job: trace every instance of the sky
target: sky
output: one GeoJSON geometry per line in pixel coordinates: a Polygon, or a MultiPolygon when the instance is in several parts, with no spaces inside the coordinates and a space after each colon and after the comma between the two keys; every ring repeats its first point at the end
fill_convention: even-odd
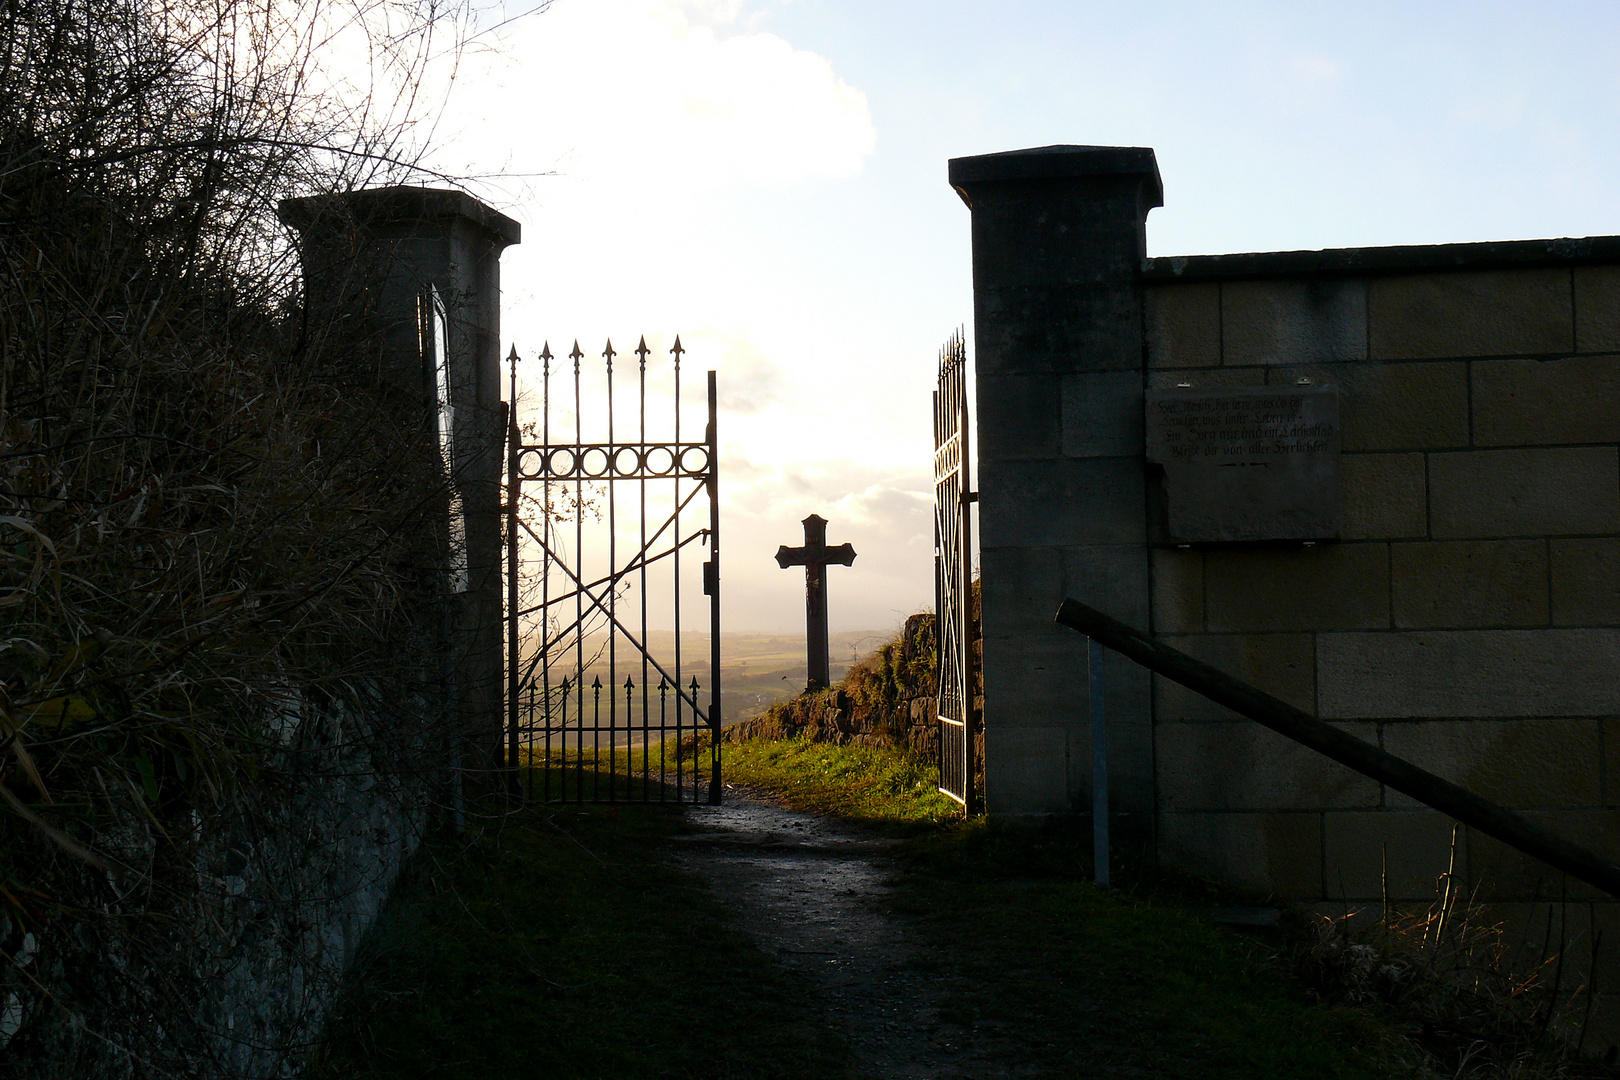
{"type": "MultiPolygon", "coordinates": [[[[524,355],[522,403],[533,407],[541,344],[599,355],[608,336],[622,355],[644,334],[657,364],[678,332],[692,389],[708,367],[719,374],[725,629],[789,631],[803,627],[803,575],[773,562],[778,543],[798,544],[807,513],[828,518],[828,541],[853,543],[856,563],[828,571],[832,629],[887,629],[932,604],[931,395],[939,346],[958,325],[972,334],[970,215],[945,180],[948,158],[1059,143],[1148,146],[1156,150],[1167,203],[1148,217],[1148,253],[1162,255],[1619,234],[1620,222],[1620,6],[1611,4],[1253,4],[907,0],[555,0],[549,8],[485,33],[463,51],[436,130],[431,162],[523,225],[523,243],[503,256],[503,336],[524,355]]],[[[485,28],[522,13],[534,0],[481,11],[485,28]]]]}

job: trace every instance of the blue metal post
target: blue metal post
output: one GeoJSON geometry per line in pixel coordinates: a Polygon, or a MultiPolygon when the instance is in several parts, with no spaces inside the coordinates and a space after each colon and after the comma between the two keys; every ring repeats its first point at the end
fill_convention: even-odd
{"type": "Polygon", "coordinates": [[[1104,707],[1103,646],[1095,640],[1089,640],[1090,721],[1092,740],[1093,834],[1095,881],[1102,888],[1109,888],[1109,807],[1106,728],[1104,707]]]}

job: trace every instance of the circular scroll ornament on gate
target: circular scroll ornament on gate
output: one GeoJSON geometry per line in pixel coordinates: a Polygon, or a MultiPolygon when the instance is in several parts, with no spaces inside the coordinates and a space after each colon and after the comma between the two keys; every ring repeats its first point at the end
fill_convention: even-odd
{"type": "Polygon", "coordinates": [[[643,474],[643,456],[635,447],[627,446],[622,446],[612,451],[612,466],[615,473],[621,477],[637,477],[643,474]]]}
{"type": "Polygon", "coordinates": [[[572,448],[551,449],[546,456],[546,472],[555,477],[567,477],[573,475],[579,467],[579,453],[572,448]]]}
{"type": "Polygon", "coordinates": [[[645,453],[643,461],[647,475],[651,478],[667,478],[672,475],[676,467],[676,459],[675,452],[669,447],[660,445],[649,448],[645,453]]]}
{"type": "Polygon", "coordinates": [[[693,475],[701,475],[707,471],[710,463],[708,450],[707,446],[694,444],[686,447],[681,450],[679,455],[680,467],[683,472],[693,475]]]}
{"type": "Polygon", "coordinates": [[[658,444],[652,445],[543,446],[522,448],[517,457],[518,476],[524,480],[673,479],[678,478],[704,479],[711,466],[710,448],[705,444],[658,444]]]}
{"type": "Polygon", "coordinates": [[[543,478],[551,469],[545,455],[536,449],[528,448],[519,452],[517,459],[517,470],[520,478],[526,480],[534,480],[543,478]]]}

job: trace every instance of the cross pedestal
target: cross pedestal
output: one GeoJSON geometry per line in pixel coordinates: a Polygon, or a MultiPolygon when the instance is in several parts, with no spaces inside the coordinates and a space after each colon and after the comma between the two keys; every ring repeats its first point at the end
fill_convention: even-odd
{"type": "Polygon", "coordinates": [[[827,521],[813,514],[803,520],[805,544],[801,547],[780,546],[775,558],[781,568],[804,565],[806,572],[807,645],[807,689],[825,688],[830,682],[830,672],[826,594],[826,566],[830,564],[851,566],[856,554],[849,542],[830,548],[825,543],[827,521]]]}

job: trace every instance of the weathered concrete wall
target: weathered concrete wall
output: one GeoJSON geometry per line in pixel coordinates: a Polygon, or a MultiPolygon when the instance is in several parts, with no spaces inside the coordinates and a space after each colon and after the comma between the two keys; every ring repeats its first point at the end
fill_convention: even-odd
{"type": "Polygon", "coordinates": [[[308,303],[316,313],[366,320],[382,337],[391,376],[422,398],[426,420],[433,393],[432,372],[424,369],[422,299],[429,288],[435,289],[446,311],[451,396],[455,412],[455,485],[464,515],[468,588],[456,598],[450,671],[471,751],[466,764],[470,770],[497,770],[502,760],[504,674],[501,579],[502,386],[499,341],[500,257],[504,248],[521,241],[519,224],[459,191],[406,187],[393,187],[286,201],[279,207],[282,219],[300,231],[308,303]]]}
{"type": "Polygon", "coordinates": [[[424,746],[400,746],[397,715],[359,713],[336,705],[290,711],[280,724],[284,746],[262,749],[260,766],[280,777],[274,791],[259,792],[251,812],[196,814],[191,891],[160,887],[147,873],[173,856],[175,837],[161,837],[151,820],[132,819],[103,845],[130,870],[107,875],[84,869],[81,894],[106,911],[161,928],[159,935],[133,940],[99,938],[97,919],[55,923],[35,933],[0,912],[0,1060],[17,1080],[189,1076],[260,1078],[299,1076],[342,989],[344,975],[400,871],[420,841],[442,785],[421,757],[424,746]]]}
{"type": "MultiPolygon", "coordinates": [[[[1620,854],[1620,452],[1620,237],[1589,240],[1154,260],[1144,272],[1149,385],[1288,385],[1303,379],[1341,387],[1343,534],[1338,544],[1152,547],[1153,631],[1181,648],[1612,859],[1620,854]]],[[[1168,683],[1154,682],[1160,854],[1169,860],[1278,897],[1376,909],[1385,889],[1394,902],[1429,902],[1452,857],[1452,821],[1168,683]]],[[[1566,942],[1569,985],[1620,986],[1620,962],[1589,950],[1598,931],[1606,944],[1620,934],[1620,904],[1487,837],[1461,828],[1456,869],[1532,955],[1566,942]]],[[[1595,1031],[1620,1031],[1620,999],[1600,992],[1591,1017],[1595,1031]]]]}

